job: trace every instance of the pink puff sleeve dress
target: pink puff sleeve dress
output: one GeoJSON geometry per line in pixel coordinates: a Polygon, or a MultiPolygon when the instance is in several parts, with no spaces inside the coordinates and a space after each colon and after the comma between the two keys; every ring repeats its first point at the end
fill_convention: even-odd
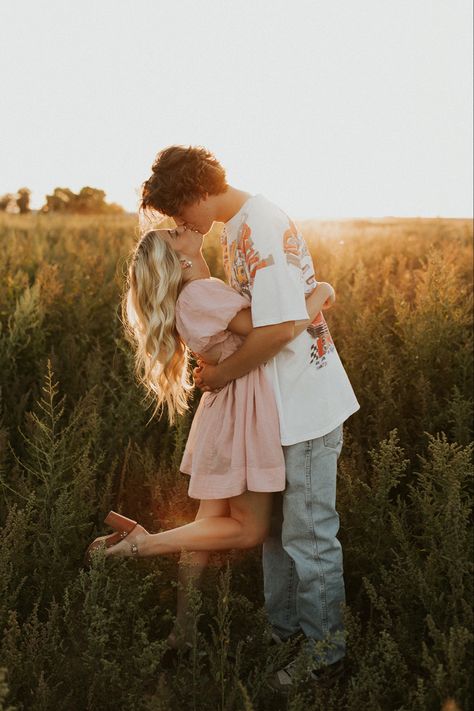
{"type": "MultiPolygon", "coordinates": [[[[236,496],[248,490],[259,492],[282,491],[285,487],[285,464],[281,445],[278,413],[272,387],[261,365],[243,376],[229,383],[216,393],[204,392],[194,416],[180,466],[181,472],[190,476],[188,492],[190,497],[200,499],[218,499],[236,496]]],[[[250,307],[250,301],[219,279],[212,277],[192,280],[181,289],[176,306],[176,326],[179,334],[190,350],[206,359],[206,352],[212,349],[215,358],[216,344],[220,346],[219,363],[239,348],[245,339],[227,330],[227,326],[239,310],[250,307]]]]}

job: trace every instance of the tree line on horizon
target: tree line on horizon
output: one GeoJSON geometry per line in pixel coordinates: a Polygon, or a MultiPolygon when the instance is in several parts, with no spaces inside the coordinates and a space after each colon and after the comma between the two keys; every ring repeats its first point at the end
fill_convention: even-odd
{"type": "MultiPolygon", "coordinates": [[[[106,202],[106,195],[105,191],[85,185],[79,192],[75,193],[68,188],[56,187],[51,195],[45,195],[45,202],[37,212],[45,214],[52,213],[75,214],[120,214],[125,212],[124,208],[118,204],[106,202]]],[[[15,193],[6,193],[0,197],[0,212],[6,212],[12,214],[26,214],[32,211],[30,205],[31,191],[24,186],[15,193]]]]}

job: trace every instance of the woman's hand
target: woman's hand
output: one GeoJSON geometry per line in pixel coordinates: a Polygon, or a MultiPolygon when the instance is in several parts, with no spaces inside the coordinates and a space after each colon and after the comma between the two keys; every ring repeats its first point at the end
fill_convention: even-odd
{"type": "Polygon", "coordinates": [[[323,285],[328,292],[328,295],[326,300],[323,304],[321,308],[324,310],[330,309],[335,302],[336,297],[334,288],[329,283],[323,282],[320,284],[323,285]]]}
{"type": "Polygon", "coordinates": [[[294,338],[298,337],[301,333],[308,329],[315,321],[321,311],[331,308],[335,300],[335,292],[332,286],[326,282],[319,282],[316,287],[306,298],[306,307],[310,318],[306,321],[296,321],[294,327],[294,338]]]}
{"type": "Polygon", "coordinates": [[[306,299],[306,305],[311,321],[313,321],[321,310],[330,309],[335,301],[335,290],[328,282],[319,282],[316,287],[306,299]]]}
{"type": "Polygon", "coordinates": [[[193,378],[195,386],[200,388],[202,384],[201,381],[202,363],[203,363],[199,358],[197,361],[198,365],[193,370],[193,378]]]}
{"type": "Polygon", "coordinates": [[[194,384],[204,392],[217,392],[228,383],[223,378],[218,366],[204,361],[199,358],[197,360],[198,365],[193,370],[194,384]]]}

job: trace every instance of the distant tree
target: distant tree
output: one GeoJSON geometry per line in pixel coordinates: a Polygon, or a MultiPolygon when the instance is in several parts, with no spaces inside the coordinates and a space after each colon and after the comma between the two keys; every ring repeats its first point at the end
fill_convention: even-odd
{"type": "Polygon", "coordinates": [[[123,207],[117,203],[107,203],[106,205],[107,209],[107,213],[116,214],[124,213],[125,211],[123,207]]]}
{"type": "Polygon", "coordinates": [[[74,211],[83,214],[93,214],[106,212],[105,191],[86,186],[81,189],[75,200],[74,207],[74,211]]]}
{"type": "Polygon", "coordinates": [[[10,192],[0,196],[0,211],[7,212],[13,212],[16,202],[16,196],[10,192]]]}
{"type": "Polygon", "coordinates": [[[20,213],[20,214],[24,214],[30,212],[30,207],[29,207],[31,191],[27,188],[22,188],[18,190],[16,200],[16,204],[20,213]]]}
{"type": "Polygon", "coordinates": [[[52,195],[46,195],[46,202],[41,209],[42,212],[65,212],[71,210],[71,205],[76,195],[68,188],[55,188],[52,195]]]}
{"type": "Polygon", "coordinates": [[[56,212],[66,212],[78,214],[92,214],[119,213],[124,211],[122,207],[114,203],[108,204],[105,200],[105,191],[88,186],[85,186],[76,194],[68,188],[56,188],[51,195],[46,195],[46,202],[40,210],[45,213],[56,212]]]}

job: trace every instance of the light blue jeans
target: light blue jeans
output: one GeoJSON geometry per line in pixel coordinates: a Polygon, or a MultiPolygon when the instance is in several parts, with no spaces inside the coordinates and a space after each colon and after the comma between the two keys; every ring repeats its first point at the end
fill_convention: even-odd
{"type": "Polygon", "coordinates": [[[345,639],[341,606],[345,601],[342,548],[336,536],[339,529],[339,516],[336,510],[336,489],[337,461],[343,445],[343,423],[329,433],[317,438],[283,447],[286,466],[286,490],[275,496],[271,531],[263,546],[264,595],[267,614],[274,631],[282,640],[301,630],[309,640],[308,646],[315,646],[310,640],[326,640],[332,648],[318,656],[318,661],[330,664],[345,656],[345,639]]]}

